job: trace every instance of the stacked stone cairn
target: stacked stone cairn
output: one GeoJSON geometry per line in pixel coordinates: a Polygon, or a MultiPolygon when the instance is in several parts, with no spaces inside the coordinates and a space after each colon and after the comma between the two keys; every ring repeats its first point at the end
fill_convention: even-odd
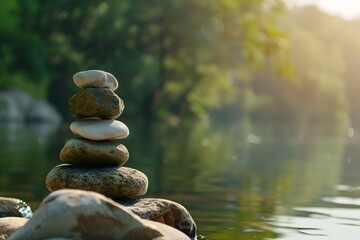
{"type": "Polygon", "coordinates": [[[174,239],[178,240],[196,238],[196,225],[189,212],[180,204],[166,199],[152,198],[139,198],[147,192],[148,184],[148,178],[142,171],[122,166],[129,158],[129,153],[126,147],[118,142],[129,136],[129,129],[125,124],[117,120],[125,108],[123,100],[118,97],[114,91],[118,88],[118,82],[112,74],[99,70],[88,70],[74,74],[73,81],[80,91],[70,98],[68,102],[70,113],[76,120],[70,124],[70,131],[77,136],[67,141],[60,152],[60,160],[64,163],[54,167],[46,177],[46,187],[51,193],[44,200],[25,227],[21,227],[24,223],[15,226],[9,230],[9,234],[16,229],[21,228],[11,239],[22,239],[26,236],[34,236],[27,239],[45,239],[44,236],[60,237],[70,233],[75,234],[73,239],[78,239],[76,234],[89,234],[89,238],[81,237],[79,239],[174,239]],[[101,221],[94,219],[90,221],[83,220],[85,211],[89,216],[100,217],[101,221]],[[129,225],[136,226],[140,224],[142,230],[128,230],[129,225]],[[126,232],[131,235],[127,237],[119,237],[126,232]],[[157,229],[154,237],[149,236],[154,233],[153,228],[157,229]],[[124,215],[128,214],[132,220],[127,219],[124,215]],[[54,225],[63,227],[54,229],[54,225]],[[73,228],[82,230],[73,232],[73,228]],[[135,233],[144,237],[135,237],[135,233]],[[166,238],[159,238],[155,236],[163,236],[166,238]],[[100,235],[104,237],[93,238],[100,235]],[[136,224],[130,224],[134,220],[136,224]],[[57,217],[60,213],[62,218],[57,217]]]}
{"type": "Polygon", "coordinates": [[[98,192],[112,199],[125,198],[133,198],[141,196],[146,193],[148,186],[148,180],[145,174],[135,169],[124,167],[121,166],[129,159],[129,153],[126,147],[117,141],[128,137],[129,133],[128,127],[123,123],[116,120],[122,113],[124,109],[124,101],[114,92],[118,87],[118,82],[112,74],[98,70],[90,70],[76,73],[73,77],[74,84],[82,90],[69,99],[68,105],[71,115],[77,120],[70,124],[70,130],[78,137],[71,139],[66,142],[60,153],[60,159],[64,164],[58,165],[49,172],[46,178],[46,185],[49,191],[51,192],[61,189],[77,189],[98,192]]]}
{"type": "Polygon", "coordinates": [[[75,84],[82,90],[69,99],[69,108],[73,117],[78,119],[70,124],[70,129],[77,137],[67,141],[60,153],[60,159],[64,164],[58,165],[49,172],[46,178],[46,185],[51,193],[43,200],[39,207],[33,214],[27,204],[18,199],[0,198],[0,239],[18,240],[29,239],[105,239],[184,240],[196,237],[196,225],[188,211],[180,204],[166,199],[150,198],[138,198],[146,193],[148,185],[148,180],[145,174],[137,170],[121,166],[129,159],[129,153],[125,146],[119,143],[117,139],[125,139],[129,134],[129,130],[125,124],[116,120],[124,110],[124,103],[114,92],[118,87],[118,83],[114,76],[109,73],[98,70],[90,70],[77,73],[73,77],[75,84]]]}

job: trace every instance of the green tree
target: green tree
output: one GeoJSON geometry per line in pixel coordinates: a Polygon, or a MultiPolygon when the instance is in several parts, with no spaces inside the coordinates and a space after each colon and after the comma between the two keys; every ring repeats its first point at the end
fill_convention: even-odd
{"type": "Polygon", "coordinates": [[[29,92],[38,97],[45,98],[49,81],[49,76],[46,61],[46,44],[32,28],[32,20],[33,15],[36,11],[36,6],[35,1],[30,2],[24,1],[19,1],[5,0],[0,3],[0,51],[0,88],[4,88],[13,87],[22,89],[29,92]]]}
{"type": "MultiPolygon", "coordinates": [[[[19,83],[34,87],[43,96],[46,88],[49,100],[58,106],[63,114],[67,114],[67,108],[64,103],[76,90],[71,81],[72,75],[77,71],[89,69],[100,69],[111,72],[120,80],[119,95],[125,99],[128,117],[141,115],[148,120],[158,117],[178,121],[184,117],[204,118],[211,109],[220,108],[231,103],[237,108],[236,102],[241,101],[243,94],[241,86],[266,61],[272,61],[279,57],[284,48],[285,36],[278,30],[276,20],[283,8],[281,0],[244,0],[198,1],[192,0],[176,1],[154,0],[125,1],[103,0],[75,1],[16,0],[2,2],[4,18],[9,19],[2,29],[12,29],[13,34],[5,33],[2,42],[7,42],[2,47],[4,68],[0,76],[9,80],[7,73],[21,76],[19,83]]],[[[4,81],[3,86],[14,85],[4,81]]]]}

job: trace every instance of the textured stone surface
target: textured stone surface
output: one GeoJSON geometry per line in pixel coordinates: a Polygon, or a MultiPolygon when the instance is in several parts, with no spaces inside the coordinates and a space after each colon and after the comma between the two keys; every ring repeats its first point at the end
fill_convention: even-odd
{"type": "Polygon", "coordinates": [[[88,118],[86,117],[94,118],[92,117],[103,119],[115,119],[120,116],[124,109],[124,104],[123,100],[118,97],[112,90],[106,89],[88,88],[83,90],[72,96],[69,100],[68,104],[71,115],[75,118],[88,118]]]}
{"type": "Polygon", "coordinates": [[[71,139],[67,141],[65,145],[62,149],[60,153],[60,158],[62,162],[71,164],[88,165],[123,165],[127,161],[129,157],[129,153],[126,147],[123,145],[113,141],[93,141],[79,138],[77,139],[71,139]]]}
{"type": "Polygon", "coordinates": [[[102,239],[137,240],[156,240],[175,239],[173,240],[190,239],[185,235],[175,229],[170,229],[164,226],[143,220],[119,204],[97,193],[77,190],[69,190],[67,189],[54,192],[48,195],[44,200],[32,218],[20,229],[11,235],[10,239],[14,240],[33,239],[102,239]]]}
{"type": "Polygon", "coordinates": [[[74,74],[73,79],[76,86],[83,89],[91,87],[94,88],[106,88],[110,89],[114,91],[118,88],[118,82],[114,76],[110,73],[104,71],[98,70],[89,70],[80,72],[74,74]]]}
{"type": "Polygon", "coordinates": [[[0,240],[8,238],[12,233],[24,226],[28,219],[19,217],[3,217],[5,218],[0,218],[0,240]]]}
{"type": "Polygon", "coordinates": [[[164,199],[152,198],[143,198],[141,199],[135,199],[131,200],[127,199],[122,200],[118,200],[118,203],[122,204],[130,210],[142,218],[163,223],[175,228],[183,232],[192,238],[196,237],[196,231],[197,227],[193,219],[187,209],[178,203],[168,200],[164,199]]]}
{"type": "Polygon", "coordinates": [[[0,218],[3,217],[19,217],[30,218],[32,215],[32,211],[30,207],[23,201],[19,199],[13,198],[0,197],[0,218]]]}
{"type": "Polygon", "coordinates": [[[99,168],[95,167],[80,167],[68,164],[63,164],[55,167],[49,172],[46,178],[46,185],[49,191],[54,191],[67,188],[74,189],[78,189],[98,192],[110,198],[126,197],[131,198],[144,195],[146,193],[148,186],[148,180],[145,174],[135,169],[124,167],[103,167],[99,168]]]}
{"type": "Polygon", "coordinates": [[[104,140],[121,139],[126,138],[129,134],[129,130],[127,126],[123,123],[117,120],[103,120],[90,119],[86,120],[75,121],[70,124],[70,129],[74,134],[87,139],[92,140],[104,140]]]}

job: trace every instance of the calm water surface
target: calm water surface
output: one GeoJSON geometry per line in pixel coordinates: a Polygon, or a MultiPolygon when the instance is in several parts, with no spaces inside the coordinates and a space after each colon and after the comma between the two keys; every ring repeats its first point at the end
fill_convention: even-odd
{"type": "MultiPolygon", "coordinates": [[[[132,133],[128,139],[121,141],[129,150],[130,158],[125,166],[139,169],[148,176],[150,184],[147,196],[165,198],[181,203],[189,210],[198,226],[199,238],[212,239],[299,239],[303,240],[340,239],[358,239],[360,235],[360,157],[360,129],[336,127],[310,127],[263,125],[244,123],[234,126],[207,127],[203,125],[172,128],[160,124],[149,127],[125,121],[132,133]]],[[[48,193],[45,187],[45,177],[52,167],[60,163],[58,155],[67,138],[72,137],[66,124],[61,126],[0,124],[0,195],[4,196],[20,198],[36,209],[41,201],[48,193]]]]}

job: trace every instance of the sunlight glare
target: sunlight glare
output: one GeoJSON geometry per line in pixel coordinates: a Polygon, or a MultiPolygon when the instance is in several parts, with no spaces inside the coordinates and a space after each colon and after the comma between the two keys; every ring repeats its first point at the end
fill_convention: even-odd
{"type": "Polygon", "coordinates": [[[293,0],[294,4],[299,6],[310,5],[315,5],[319,7],[320,9],[333,15],[340,16],[343,18],[348,19],[353,19],[359,17],[360,17],[360,1],[356,0],[341,0],[343,1],[335,0],[293,0]]]}

